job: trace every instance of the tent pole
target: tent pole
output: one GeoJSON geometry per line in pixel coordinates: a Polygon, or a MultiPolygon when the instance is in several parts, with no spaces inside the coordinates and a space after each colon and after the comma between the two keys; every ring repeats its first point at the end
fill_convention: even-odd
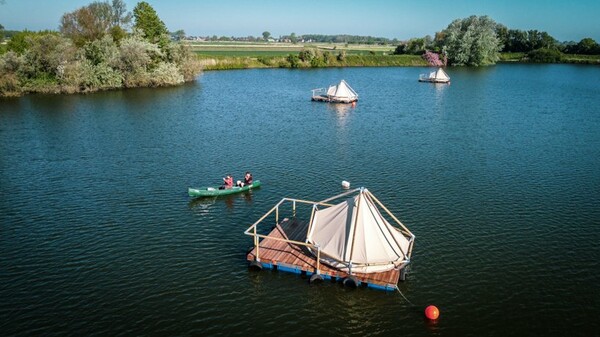
{"type": "Polygon", "coordinates": [[[315,273],[320,275],[320,251],[321,253],[320,246],[318,245],[316,245],[317,251],[317,252],[316,271],[317,272],[315,273]]]}
{"type": "Polygon", "coordinates": [[[414,236],[411,231],[407,228],[384,206],[374,195],[369,192],[369,195],[376,201],[378,205],[384,209],[388,215],[389,215],[406,231],[412,236],[414,236]]]}
{"type": "Polygon", "coordinates": [[[316,204],[313,204],[313,206],[310,219],[308,228],[307,233],[307,237],[306,241],[308,242],[309,233],[310,234],[312,229],[314,216],[316,208],[316,204]]]}
{"type": "Polygon", "coordinates": [[[293,204],[293,216],[295,219],[296,215],[296,202],[294,199],[293,204]]]}
{"type": "Polygon", "coordinates": [[[414,236],[413,236],[409,246],[408,253],[407,257],[410,259],[410,257],[412,254],[412,252],[414,244],[414,236]]]}
{"type": "Polygon", "coordinates": [[[259,252],[259,239],[257,235],[257,230],[255,225],[253,232],[254,230],[254,239],[255,243],[256,255],[255,259],[256,261],[260,261],[259,252]]]}
{"type": "Polygon", "coordinates": [[[358,218],[358,215],[360,211],[360,203],[362,196],[363,192],[363,188],[360,188],[359,196],[358,196],[356,213],[354,221],[352,224],[353,228],[352,238],[350,256],[349,261],[352,265],[352,261],[354,249],[354,245],[356,230],[356,226],[358,218]]]}
{"type": "MultiPolygon", "coordinates": [[[[393,241],[395,242],[403,256],[406,257],[408,252],[404,251],[401,244],[396,240],[396,236],[391,233],[392,230],[400,232],[400,234],[404,237],[403,233],[401,231],[394,227],[392,229],[386,226],[385,227],[388,232],[392,237],[393,241]]],[[[372,203],[373,203],[374,195],[369,191],[368,190],[365,197],[372,203]]],[[[383,218],[383,216],[377,207],[373,204],[374,207],[378,214],[383,218]]]]}

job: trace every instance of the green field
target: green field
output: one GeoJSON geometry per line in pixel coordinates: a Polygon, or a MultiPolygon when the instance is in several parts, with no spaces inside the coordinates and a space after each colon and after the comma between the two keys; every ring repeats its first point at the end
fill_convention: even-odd
{"type": "MultiPolygon", "coordinates": [[[[203,64],[205,70],[230,69],[292,67],[291,63],[287,59],[289,55],[297,56],[305,48],[311,48],[316,49],[323,53],[329,53],[329,61],[320,67],[376,66],[415,66],[426,65],[421,56],[409,55],[392,55],[396,46],[386,45],[365,45],[324,43],[296,44],[287,43],[239,42],[223,41],[225,42],[188,42],[190,47],[198,56],[203,64]],[[345,54],[345,60],[336,59],[341,52],[345,54]]],[[[296,67],[301,68],[309,68],[314,66],[301,61],[296,67]]]]}
{"type": "Polygon", "coordinates": [[[315,48],[323,51],[327,51],[335,55],[344,50],[347,55],[377,55],[392,54],[396,46],[365,45],[327,44],[301,44],[279,43],[259,43],[227,42],[192,42],[188,44],[194,52],[200,55],[217,56],[246,57],[255,57],[286,56],[290,54],[297,54],[304,48],[315,48]]]}

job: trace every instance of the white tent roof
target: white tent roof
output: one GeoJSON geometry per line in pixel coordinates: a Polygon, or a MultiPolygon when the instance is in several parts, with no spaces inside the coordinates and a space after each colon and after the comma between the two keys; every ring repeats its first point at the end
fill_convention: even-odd
{"type": "Polygon", "coordinates": [[[328,88],[327,93],[328,96],[338,98],[346,98],[350,99],[357,98],[358,94],[349,86],[345,80],[341,80],[339,84],[336,86],[337,85],[332,85],[328,88]]]}
{"type": "Polygon", "coordinates": [[[409,262],[412,243],[415,237],[400,223],[404,230],[392,226],[383,216],[375,204],[376,199],[367,189],[360,189],[359,194],[339,204],[320,210],[314,211],[307,235],[307,242],[319,246],[323,262],[345,271],[366,273],[386,271],[405,263],[409,262]]]}
{"type": "Polygon", "coordinates": [[[439,68],[436,72],[432,72],[430,75],[430,78],[433,78],[439,80],[449,80],[450,78],[446,72],[441,68],[439,68]]]}

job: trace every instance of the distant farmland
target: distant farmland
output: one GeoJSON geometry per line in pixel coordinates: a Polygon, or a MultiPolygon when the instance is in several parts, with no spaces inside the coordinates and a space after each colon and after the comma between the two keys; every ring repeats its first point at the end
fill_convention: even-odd
{"type": "Polygon", "coordinates": [[[324,67],[375,66],[427,66],[426,61],[419,55],[393,55],[396,46],[390,45],[364,45],[337,43],[315,43],[305,44],[250,42],[188,42],[188,44],[198,56],[205,70],[216,70],[262,68],[301,68],[324,67]],[[320,53],[317,60],[299,60],[299,53],[306,48],[317,49],[320,53]]]}
{"type": "Polygon", "coordinates": [[[286,56],[290,54],[297,54],[304,48],[314,48],[334,54],[345,51],[347,55],[377,55],[392,54],[396,46],[386,45],[364,45],[323,43],[319,44],[302,44],[280,43],[218,42],[192,42],[188,44],[196,54],[210,56],[252,57],[278,57],[286,56]]]}

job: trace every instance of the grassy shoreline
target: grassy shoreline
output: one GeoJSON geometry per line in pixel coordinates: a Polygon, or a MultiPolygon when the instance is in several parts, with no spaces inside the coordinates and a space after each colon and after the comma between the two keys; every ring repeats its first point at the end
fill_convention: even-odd
{"type": "MultiPolygon", "coordinates": [[[[573,64],[581,64],[600,65],[600,55],[591,55],[569,54],[562,54],[561,61],[556,63],[573,64]]],[[[531,63],[526,60],[526,53],[501,53],[499,62],[516,63],[531,63]]]]}
{"type": "Polygon", "coordinates": [[[245,56],[216,56],[198,55],[204,71],[215,70],[245,69],[262,68],[298,68],[302,69],[313,68],[338,67],[376,67],[409,66],[427,66],[427,62],[417,55],[348,55],[342,60],[334,59],[316,67],[307,62],[299,62],[295,67],[288,61],[287,56],[261,56],[257,57],[245,56]]]}
{"type": "MultiPolygon", "coordinates": [[[[288,61],[286,56],[260,56],[256,57],[248,56],[208,55],[198,55],[204,71],[219,70],[248,69],[263,68],[298,68],[302,69],[315,68],[308,63],[300,63],[297,67],[293,67],[288,61]]],[[[342,67],[423,67],[428,66],[427,62],[421,57],[417,55],[349,55],[342,61],[334,60],[317,68],[342,67]]],[[[600,56],[596,55],[577,55],[565,54],[563,58],[558,64],[577,64],[600,65],[600,56]]],[[[515,53],[511,53],[511,55],[502,55],[498,63],[540,64],[529,62],[523,59],[523,55],[514,55],[515,53]]]]}

